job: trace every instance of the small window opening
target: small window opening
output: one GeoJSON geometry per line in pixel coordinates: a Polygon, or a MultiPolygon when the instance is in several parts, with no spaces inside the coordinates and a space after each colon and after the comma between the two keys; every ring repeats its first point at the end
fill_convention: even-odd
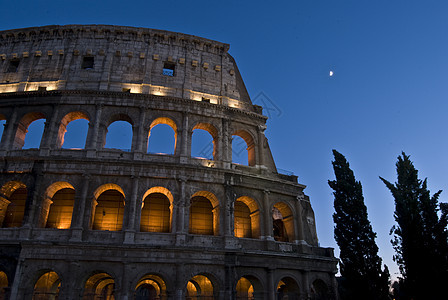
{"type": "Polygon", "coordinates": [[[8,67],[8,72],[12,73],[17,72],[19,65],[20,61],[18,60],[11,60],[8,67]]]}
{"type": "Polygon", "coordinates": [[[175,68],[175,64],[171,62],[165,62],[164,64],[163,71],[163,75],[170,76],[174,76],[175,68]]]}
{"type": "Polygon", "coordinates": [[[42,92],[47,91],[47,87],[41,86],[39,86],[38,89],[39,92],[42,92]]]}
{"type": "Polygon", "coordinates": [[[130,93],[131,91],[131,89],[129,88],[122,88],[122,92],[126,93],[130,93]]]}
{"type": "Polygon", "coordinates": [[[202,97],[202,102],[205,102],[210,103],[210,98],[208,98],[202,97]]]}
{"type": "Polygon", "coordinates": [[[82,68],[86,70],[90,70],[94,68],[94,57],[92,57],[86,56],[88,57],[83,57],[82,68]]]}

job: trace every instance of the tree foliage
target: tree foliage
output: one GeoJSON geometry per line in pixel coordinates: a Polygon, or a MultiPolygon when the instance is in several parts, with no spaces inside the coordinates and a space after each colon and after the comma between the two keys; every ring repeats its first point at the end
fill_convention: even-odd
{"type": "Polygon", "coordinates": [[[376,235],[373,231],[368,216],[362,192],[362,186],[360,182],[355,180],[355,176],[344,156],[335,150],[332,151],[335,159],[332,163],[336,179],[332,181],[328,181],[329,185],[333,190],[335,213],[332,215],[335,223],[335,238],[340,250],[340,271],[342,276],[340,289],[341,299],[389,299],[388,295],[389,273],[386,265],[381,271],[381,259],[378,255],[378,248],[375,242],[376,235]]]}
{"type": "Polygon", "coordinates": [[[394,259],[397,263],[401,271],[400,288],[403,299],[438,299],[438,296],[445,293],[442,289],[448,280],[448,261],[447,222],[448,222],[446,205],[439,205],[438,200],[441,190],[431,196],[427,186],[427,180],[419,180],[418,171],[414,166],[409,157],[403,152],[396,163],[397,177],[397,182],[393,184],[383,178],[379,177],[391,192],[395,200],[395,211],[394,215],[396,223],[390,231],[393,235],[392,244],[396,252],[394,259]]]}

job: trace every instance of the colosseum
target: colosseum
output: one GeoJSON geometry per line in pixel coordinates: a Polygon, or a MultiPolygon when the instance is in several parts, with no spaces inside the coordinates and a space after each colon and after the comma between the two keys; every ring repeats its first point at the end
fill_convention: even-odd
{"type": "Polygon", "coordinates": [[[186,34],[144,28],[98,25],[66,25],[0,31],[0,122],[2,126],[0,150],[0,299],[313,299],[338,299],[335,277],[337,262],[332,249],[319,247],[311,204],[296,176],[278,172],[264,133],[267,119],[261,107],[252,103],[228,44],[186,34]],[[155,154],[148,146],[155,132],[164,125],[171,131],[162,138],[172,140],[172,152],[155,154]],[[209,157],[198,157],[192,153],[197,131],[210,137],[209,157]],[[120,123],[128,126],[129,146],[111,146],[109,137],[120,123]],[[234,139],[243,140],[246,165],[235,162],[234,139]],[[78,124],[82,145],[70,146],[72,124],[78,124]],[[42,124],[42,130],[32,129],[34,124],[42,124]],[[33,147],[30,138],[38,141],[33,147]]]}

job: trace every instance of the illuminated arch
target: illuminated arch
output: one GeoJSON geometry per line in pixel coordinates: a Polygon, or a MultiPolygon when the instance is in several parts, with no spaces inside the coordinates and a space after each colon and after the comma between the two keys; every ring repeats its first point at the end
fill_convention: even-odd
{"type": "Polygon", "coordinates": [[[147,150],[149,153],[149,141],[151,134],[152,129],[156,126],[161,124],[168,125],[174,132],[174,145],[172,153],[177,155],[176,151],[177,147],[177,139],[178,127],[174,120],[168,117],[158,117],[152,121],[149,127],[148,135],[147,150]]]}
{"type": "Polygon", "coordinates": [[[166,285],[164,280],[160,276],[153,274],[147,274],[142,276],[138,282],[135,288],[135,292],[134,299],[136,300],[151,299],[163,300],[167,299],[166,285]]]}
{"type": "Polygon", "coordinates": [[[236,237],[249,238],[260,238],[260,213],[259,208],[257,202],[253,199],[247,196],[243,196],[238,198],[235,202],[234,207],[234,234],[236,237]]]}
{"type": "Polygon", "coordinates": [[[74,205],[75,189],[69,182],[55,182],[49,186],[46,190],[41,214],[42,218],[42,227],[51,228],[66,229],[70,228],[74,205]]]}
{"type": "Polygon", "coordinates": [[[288,242],[292,242],[295,238],[294,221],[294,216],[293,212],[289,206],[289,205],[284,202],[278,202],[272,207],[273,229],[273,234],[276,241],[288,242]]]}
{"type": "Polygon", "coordinates": [[[92,226],[92,230],[100,230],[119,231],[122,229],[124,213],[125,199],[125,195],[121,187],[115,184],[110,183],[100,186],[94,193],[94,200],[92,204],[92,217],[93,215],[92,226]]]}
{"type": "MultiPolygon", "coordinates": [[[[213,125],[209,123],[207,123],[199,122],[194,125],[191,131],[191,137],[190,139],[192,143],[191,147],[192,145],[193,147],[193,140],[194,130],[199,129],[199,130],[203,130],[209,133],[212,139],[213,147],[212,152],[212,156],[214,160],[218,160],[218,150],[219,146],[218,145],[218,132],[217,128],[213,125]]],[[[208,145],[204,146],[207,147],[207,146],[208,145]]]]}
{"type": "Polygon", "coordinates": [[[194,234],[215,235],[219,235],[219,201],[213,193],[206,191],[199,191],[191,196],[190,201],[189,231],[190,233],[194,234]]]}
{"type": "Polygon", "coordinates": [[[115,283],[114,278],[107,273],[103,272],[97,272],[88,278],[84,286],[84,291],[82,299],[85,300],[90,300],[105,299],[109,300],[114,299],[115,289],[115,283]]]}
{"type": "Polygon", "coordinates": [[[5,228],[14,227],[21,227],[24,215],[27,196],[27,190],[26,186],[22,182],[16,181],[10,181],[5,183],[0,190],[0,223],[1,227],[5,228]]]}
{"type": "Polygon", "coordinates": [[[252,275],[245,275],[240,277],[236,285],[236,300],[243,300],[264,299],[263,295],[264,289],[259,279],[252,275]]]}
{"type": "Polygon", "coordinates": [[[187,283],[185,290],[185,295],[187,299],[217,299],[217,293],[219,289],[214,281],[210,279],[210,275],[206,274],[201,274],[191,277],[187,283]]]}
{"type": "MultiPolygon", "coordinates": [[[[60,148],[64,145],[64,138],[67,131],[67,127],[70,122],[82,119],[87,120],[85,121],[90,122],[90,118],[89,117],[85,112],[79,111],[74,111],[76,112],[71,112],[65,115],[62,119],[59,126],[57,142],[57,147],[60,148]]],[[[87,130],[83,133],[87,139],[87,130]]]]}
{"type": "Polygon", "coordinates": [[[23,116],[19,123],[18,124],[16,131],[15,136],[13,147],[15,149],[22,149],[25,143],[25,139],[28,131],[28,128],[32,122],[42,119],[46,119],[45,115],[43,113],[39,112],[30,112],[23,116]]]}
{"type": "MultiPolygon", "coordinates": [[[[130,150],[132,147],[132,141],[134,136],[133,129],[134,123],[131,117],[130,117],[126,114],[116,114],[112,116],[111,116],[107,122],[106,123],[106,128],[104,133],[103,138],[102,148],[115,148],[115,147],[108,145],[107,141],[111,134],[114,135],[113,131],[109,133],[109,129],[112,124],[116,122],[120,122],[121,121],[129,124],[131,128],[127,128],[126,130],[128,133],[130,129],[130,138],[129,145],[125,145],[119,144],[121,145],[115,149],[127,150],[125,149],[130,150]]],[[[120,142],[124,142],[122,139],[120,142]]]]}
{"type": "Polygon", "coordinates": [[[0,272],[0,299],[6,299],[8,290],[9,284],[8,278],[5,272],[1,271],[0,272]]]}
{"type": "Polygon", "coordinates": [[[245,142],[247,147],[248,159],[248,165],[251,166],[256,166],[255,144],[253,136],[247,131],[245,130],[235,130],[232,135],[238,136],[242,138],[245,142]]]}
{"type": "Polygon", "coordinates": [[[145,232],[171,232],[172,215],[173,201],[173,196],[169,190],[163,187],[157,186],[149,189],[144,195],[142,201],[141,221],[140,226],[140,231],[145,232]]]}
{"type": "Polygon", "coordinates": [[[57,273],[53,271],[49,271],[40,276],[34,286],[33,295],[33,299],[39,300],[42,299],[54,300],[58,299],[60,286],[61,286],[61,282],[59,277],[57,273]]]}

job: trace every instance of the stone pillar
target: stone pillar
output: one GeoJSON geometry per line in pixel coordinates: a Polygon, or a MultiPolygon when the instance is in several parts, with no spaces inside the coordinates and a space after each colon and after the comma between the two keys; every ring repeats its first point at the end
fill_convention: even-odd
{"type": "Polygon", "coordinates": [[[134,151],[137,152],[146,153],[147,151],[144,146],[145,136],[144,128],[146,112],[145,108],[141,107],[140,110],[139,122],[138,127],[137,140],[137,144],[135,147],[134,151]]]}
{"type": "Polygon", "coordinates": [[[12,149],[14,137],[14,130],[17,117],[17,110],[15,106],[12,114],[10,118],[8,119],[4,125],[4,130],[3,135],[1,140],[0,149],[7,150],[8,150],[12,149]]]}
{"type": "Polygon", "coordinates": [[[59,118],[59,106],[56,106],[53,110],[52,116],[51,116],[50,120],[47,119],[45,123],[45,128],[42,136],[41,147],[41,148],[45,149],[49,149],[57,147],[62,146],[62,144],[58,144],[58,134],[60,121],[59,118]]]}
{"type": "Polygon", "coordinates": [[[176,266],[176,270],[175,289],[175,294],[173,298],[175,300],[181,300],[185,299],[184,294],[184,288],[185,284],[183,276],[184,270],[184,265],[182,264],[177,264],[176,266]]]}
{"type": "Polygon", "coordinates": [[[89,185],[91,178],[90,174],[83,174],[81,193],[75,193],[74,209],[73,212],[71,226],[72,232],[71,241],[82,241],[83,224],[83,220],[85,216],[86,211],[85,210],[86,204],[88,200],[88,195],[89,185]]]}
{"type": "Polygon", "coordinates": [[[267,271],[267,281],[268,299],[271,300],[276,300],[276,291],[274,279],[274,269],[272,268],[268,268],[267,271]]]}
{"type": "Polygon", "coordinates": [[[223,231],[224,236],[234,236],[234,208],[235,196],[231,185],[227,183],[226,183],[224,187],[225,191],[225,197],[223,205],[223,223],[224,233],[223,231]]]}
{"type": "Polygon", "coordinates": [[[302,292],[304,300],[305,299],[310,299],[311,295],[310,294],[310,290],[309,275],[309,271],[302,271],[302,280],[303,292],[302,292]]]}
{"type": "Polygon", "coordinates": [[[271,212],[269,196],[270,192],[269,190],[264,190],[263,198],[264,214],[263,213],[264,219],[264,226],[265,224],[264,231],[264,238],[267,240],[274,240],[273,235],[272,210],[271,212]]]}
{"type": "Polygon", "coordinates": [[[257,129],[258,129],[258,165],[263,165],[265,164],[264,157],[265,153],[264,148],[265,137],[264,132],[266,128],[266,126],[264,125],[259,125],[257,129]]]}
{"type": "Polygon", "coordinates": [[[184,112],[183,111],[182,120],[181,137],[180,142],[176,143],[175,155],[179,155],[184,158],[190,157],[191,155],[191,149],[189,146],[190,143],[189,140],[188,128],[189,124],[189,117],[188,113],[184,112]]]}
{"type": "Polygon", "coordinates": [[[224,168],[230,168],[230,164],[232,161],[232,153],[231,140],[232,136],[229,132],[229,121],[223,118],[222,123],[222,136],[221,151],[221,158],[224,163],[224,168]]]}
{"type": "Polygon", "coordinates": [[[304,235],[303,228],[304,226],[303,221],[304,223],[302,212],[302,207],[301,202],[304,198],[302,194],[301,194],[297,196],[296,209],[296,243],[306,243],[304,239],[304,235]]]}
{"type": "Polygon", "coordinates": [[[179,199],[177,207],[177,225],[178,223],[177,233],[185,234],[188,233],[188,225],[187,225],[189,221],[189,195],[187,195],[186,190],[187,179],[180,179],[180,188],[179,199]],[[187,213],[188,210],[188,215],[187,213]]]}
{"type": "Polygon", "coordinates": [[[125,208],[125,215],[126,219],[125,226],[125,238],[124,243],[134,243],[134,238],[136,230],[136,210],[138,191],[139,176],[132,176],[132,189],[131,196],[125,208]]]}
{"type": "Polygon", "coordinates": [[[95,119],[94,118],[93,134],[88,136],[91,136],[91,140],[87,142],[86,148],[89,149],[94,150],[98,150],[98,138],[100,126],[102,110],[104,106],[103,104],[97,104],[96,106],[95,119]]]}
{"type": "Polygon", "coordinates": [[[14,277],[12,283],[10,297],[11,300],[19,299],[23,299],[23,298],[19,296],[19,288],[26,284],[21,282],[22,280],[22,269],[24,262],[23,258],[19,258],[18,261],[16,268],[14,277]]]}

